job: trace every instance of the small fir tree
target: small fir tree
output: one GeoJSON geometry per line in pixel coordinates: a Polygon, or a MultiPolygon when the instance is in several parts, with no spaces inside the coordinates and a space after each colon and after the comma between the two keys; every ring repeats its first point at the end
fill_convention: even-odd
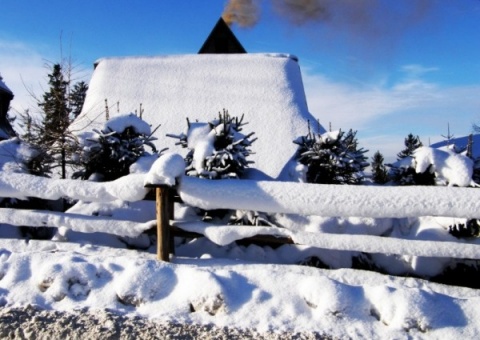
{"type": "MultiPolygon", "coordinates": [[[[130,166],[146,153],[145,146],[150,147],[153,153],[157,152],[153,142],[156,138],[152,137],[153,132],[145,133],[144,129],[137,129],[136,125],[140,123],[147,124],[131,113],[129,117],[133,125],[128,125],[116,130],[107,122],[105,127],[101,131],[94,129],[95,134],[94,137],[87,139],[86,143],[79,155],[79,161],[83,169],[75,173],[73,177],[85,180],[91,179],[94,174],[96,180],[111,181],[129,174],[129,170],[130,166]]],[[[122,115],[115,118],[123,119],[122,115]]]]}
{"type": "Polygon", "coordinates": [[[230,116],[227,110],[223,110],[223,113],[219,113],[218,118],[211,121],[207,124],[200,123],[192,124],[187,120],[189,132],[179,135],[166,135],[180,140],[177,144],[190,149],[185,158],[186,166],[186,175],[191,176],[210,179],[241,178],[245,170],[252,161],[246,160],[251,153],[250,147],[256,139],[250,139],[254,134],[253,132],[247,135],[241,133],[243,126],[247,124],[243,121],[244,117],[243,114],[240,118],[230,116]],[[202,132],[191,131],[196,129],[202,132]]]}
{"type": "Polygon", "coordinates": [[[334,132],[328,132],[324,134],[315,134],[310,132],[293,142],[299,146],[297,153],[297,158],[299,162],[307,166],[306,181],[310,183],[325,184],[360,184],[364,177],[362,172],[368,165],[367,158],[364,154],[369,150],[359,149],[356,137],[356,133],[350,129],[346,134],[341,130],[334,132]]]}
{"type": "MultiPolygon", "coordinates": [[[[215,179],[242,178],[245,171],[252,162],[247,159],[251,153],[250,147],[256,139],[252,139],[253,132],[246,135],[242,133],[243,126],[247,124],[244,120],[244,114],[240,118],[230,115],[225,108],[218,118],[206,123],[190,123],[187,118],[188,130],[186,134],[167,136],[179,139],[178,144],[190,150],[185,157],[186,168],[185,175],[209,179],[215,179]]],[[[198,208],[197,212],[205,220],[219,219],[230,224],[257,225],[270,225],[267,214],[250,211],[220,209],[207,211],[198,208]]]]}
{"type": "Polygon", "coordinates": [[[406,157],[411,157],[416,149],[422,146],[424,146],[423,145],[418,135],[416,136],[410,133],[405,139],[404,141],[405,147],[401,152],[397,154],[397,160],[400,160],[405,158],[406,157]]]}
{"type": "Polygon", "coordinates": [[[414,165],[415,161],[413,157],[415,150],[423,146],[418,135],[416,136],[410,133],[405,139],[404,142],[405,147],[401,152],[397,154],[397,162],[394,164],[386,164],[390,168],[389,173],[389,178],[397,185],[435,185],[435,175],[432,170],[432,166],[430,166],[422,173],[416,173],[414,165]]]}
{"type": "Polygon", "coordinates": [[[371,166],[372,170],[372,178],[374,183],[381,184],[385,184],[389,180],[388,176],[388,172],[384,164],[384,158],[382,154],[378,151],[377,151],[372,158],[371,166]]]}

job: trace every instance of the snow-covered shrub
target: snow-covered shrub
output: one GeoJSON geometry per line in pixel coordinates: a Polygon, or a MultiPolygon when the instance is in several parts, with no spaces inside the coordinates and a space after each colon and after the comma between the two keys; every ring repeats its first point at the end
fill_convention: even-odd
{"type": "Polygon", "coordinates": [[[367,158],[364,154],[368,151],[358,147],[358,143],[356,137],[356,132],[350,130],[346,133],[340,130],[321,134],[317,134],[309,132],[306,136],[302,136],[293,142],[299,146],[297,153],[297,158],[299,162],[307,167],[307,169],[304,180],[309,183],[328,184],[359,184],[364,178],[363,170],[368,166],[367,158]]]}
{"type": "Polygon", "coordinates": [[[223,113],[219,113],[219,117],[207,123],[192,123],[187,120],[188,126],[188,131],[180,135],[167,135],[179,139],[178,144],[190,150],[185,158],[186,166],[186,175],[210,179],[241,178],[244,171],[252,161],[248,161],[247,158],[251,153],[250,148],[255,139],[251,139],[253,132],[247,135],[241,133],[243,126],[247,124],[243,122],[243,114],[240,118],[229,115],[228,111],[224,110],[223,113]]]}
{"type": "MultiPolygon", "coordinates": [[[[252,139],[254,132],[245,135],[241,132],[243,126],[247,124],[244,120],[244,114],[240,117],[230,116],[226,109],[217,118],[207,123],[191,122],[187,120],[188,126],[187,132],[179,135],[169,135],[167,136],[179,139],[178,145],[190,149],[185,158],[186,167],[185,172],[188,176],[210,179],[224,179],[241,178],[245,170],[253,161],[246,160],[251,153],[250,147],[256,139],[252,139]]],[[[221,209],[213,211],[200,210],[199,214],[207,221],[218,217],[227,223],[249,225],[269,225],[267,214],[249,211],[239,211],[221,209]]]]}
{"type": "Polygon", "coordinates": [[[391,165],[391,175],[395,183],[401,185],[440,185],[459,186],[463,187],[476,185],[472,179],[473,173],[473,161],[469,158],[463,155],[450,150],[444,150],[428,147],[420,147],[415,150],[412,156],[406,157],[391,165]]]}
{"type": "Polygon", "coordinates": [[[114,180],[129,174],[129,167],[141,157],[146,154],[145,146],[149,146],[153,152],[158,152],[152,142],[156,139],[152,135],[150,127],[147,123],[132,113],[118,116],[107,121],[101,130],[94,130],[93,135],[85,139],[83,148],[79,155],[79,162],[83,170],[75,172],[73,178],[90,179],[94,178],[98,180],[107,181],[114,180]]]}
{"type": "Polygon", "coordinates": [[[433,172],[431,167],[427,168],[424,172],[418,174],[415,170],[415,160],[412,156],[408,156],[392,164],[385,165],[389,167],[388,176],[392,182],[396,185],[435,185],[435,176],[433,172]]]}

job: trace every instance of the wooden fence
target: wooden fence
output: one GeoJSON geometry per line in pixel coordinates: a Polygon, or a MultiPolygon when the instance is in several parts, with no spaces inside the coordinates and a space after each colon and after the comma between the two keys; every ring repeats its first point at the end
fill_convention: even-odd
{"type": "MultiPolygon", "coordinates": [[[[325,249],[344,250],[377,253],[432,257],[443,257],[469,259],[480,259],[480,245],[456,242],[412,240],[368,235],[346,235],[315,233],[300,233],[286,229],[274,227],[267,227],[235,226],[220,226],[214,225],[212,229],[231,228],[250,230],[258,230],[258,234],[240,240],[250,243],[265,243],[270,245],[295,244],[317,247],[325,249]]],[[[149,187],[155,188],[156,192],[157,234],[158,239],[157,256],[159,260],[169,261],[169,255],[174,253],[173,236],[193,237],[204,237],[202,233],[187,230],[179,223],[175,223],[173,204],[181,199],[176,195],[176,189],[163,185],[150,185],[149,187]]],[[[199,180],[205,185],[218,185],[220,181],[199,180]]],[[[480,193],[480,189],[474,189],[472,199],[475,200],[480,193]]],[[[201,201],[207,206],[209,194],[205,194],[201,201]]],[[[439,208],[439,213],[445,213],[445,209],[439,208]]],[[[248,206],[253,209],[255,201],[248,206]]],[[[235,208],[229,203],[225,204],[230,208],[235,208]]],[[[444,202],[448,201],[449,197],[445,197],[444,202]]],[[[243,192],[238,195],[246,197],[243,192]]],[[[401,203],[397,208],[402,209],[401,203]]]]}

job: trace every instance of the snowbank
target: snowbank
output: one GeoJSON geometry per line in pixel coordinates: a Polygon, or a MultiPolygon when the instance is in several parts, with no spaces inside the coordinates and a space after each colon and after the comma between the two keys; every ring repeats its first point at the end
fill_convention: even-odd
{"type": "Polygon", "coordinates": [[[154,255],[125,249],[120,250],[97,246],[33,241],[28,243],[11,240],[0,240],[0,299],[3,308],[33,305],[42,309],[83,313],[94,313],[99,310],[107,310],[131,317],[137,316],[144,317],[159,323],[165,322],[236,327],[261,331],[287,331],[320,332],[333,338],[477,338],[480,331],[480,296],[477,290],[440,285],[411,278],[397,278],[369,272],[348,270],[335,271],[288,265],[255,264],[242,261],[173,258],[175,263],[156,262],[154,255]]]}
{"type": "MultiPolygon", "coordinates": [[[[154,127],[161,125],[154,136],[158,138],[155,144],[158,150],[168,146],[171,151],[187,152],[174,144],[176,140],[164,136],[185,132],[187,126],[186,117],[192,122],[207,122],[216,117],[223,109],[227,109],[231,116],[240,116],[245,113],[245,121],[250,123],[243,128],[245,133],[254,132],[258,139],[253,147],[253,167],[275,179],[296,150],[296,145],[291,142],[296,138],[308,132],[308,121],[314,122],[315,118],[308,111],[299,65],[295,59],[287,55],[260,54],[227,55],[188,55],[161,57],[144,57],[110,58],[99,60],[90,83],[83,111],[72,126],[72,131],[88,131],[94,128],[100,129],[105,121],[105,98],[111,106],[110,117],[117,115],[116,105],[119,101],[120,112],[139,112],[140,108],[144,111],[142,118],[154,127]]],[[[318,124],[312,124],[312,128],[316,129],[318,124]]]]}

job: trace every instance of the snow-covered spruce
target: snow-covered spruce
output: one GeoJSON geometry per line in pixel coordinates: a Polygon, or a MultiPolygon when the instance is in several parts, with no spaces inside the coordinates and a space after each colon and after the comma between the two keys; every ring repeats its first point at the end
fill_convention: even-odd
{"type": "Polygon", "coordinates": [[[207,123],[192,123],[187,120],[188,126],[188,131],[179,135],[167,135],[170,137],[178,138],[180,142],[176,143],[190,150],[185,158],[186,166],[186,175],[211,179],[241,178],[244,171],[251,162],[246,159],[251,153],[250,147],[255,140],[251,138],[254,133],[245,135],[241,133],[243,126],[247,124],[244,120],[243,114],[240,118],[229,115],[228,111],[224,110],[223,113],[219,113],[219,117],[207,123]]]}
{"type": "Polygon", "coordinates": [[[465,187],[478,185],[472,180],[474,162],[469,158],[450,149],[440,150],[435,148],[422,146],[413,151],[412,156],[407,156],[393,164],[389,165],[391,169],[390,173],[395,184],[402,185],[444,185],[465,187]]]}
{"type": "Polygon", "coordinates": [[[297,154],[297,160],[308,168],[301,181],[310,183],[325,184],[359,184],[364,178],[363,171],[368,165],[366,156],[364,154],[368,151],[358,147],[358,143],[356,139],[356,132],[350,130],[346,133],[340,130],[321,134],[316,134],[309,131],[307,135],[296,139],[294,143],[300,145],[297,154]]]}
{"type": "Polygon", "coordinates": [[[150,126],[143,120],[132,113],[115,117],[105,123],[104,127],[100,130],[94,130],[93,134],[83,139],[84,145],[77,161],[82,165],[82,170],[78,171],[74,174],[75,178],[109,181],[114,180],[129,174],[129,167],[142,156],[146,155],[145,146],[149,146],[154,154],[157,152],[153,142],[156,138],[152,137],[152,132],[150,126]]]}

